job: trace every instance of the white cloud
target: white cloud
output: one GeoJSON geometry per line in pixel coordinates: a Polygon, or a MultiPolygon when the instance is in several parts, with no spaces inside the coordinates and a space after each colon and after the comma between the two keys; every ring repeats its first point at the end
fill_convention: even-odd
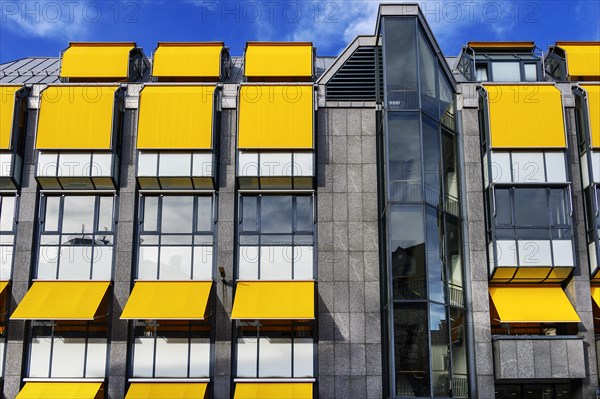
{"type": "Polygon", "coordinates": [[[98,22],[102,18],[103,8],[97,3],[82,1],[70,1],[27,0],[23,1],[0,1],[0,19],[3,29],[8,29],[23,36],[33,38],[45,38],[73,40],[81,40],[87,33],[89,24],[98,22]]]}

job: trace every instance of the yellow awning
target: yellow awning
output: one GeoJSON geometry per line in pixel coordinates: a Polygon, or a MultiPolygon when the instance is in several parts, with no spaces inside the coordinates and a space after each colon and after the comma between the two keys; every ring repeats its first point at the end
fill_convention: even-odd
{"type": "Polygon", "coordinates": [[[51,86],[42,91],[41,95],[36,142],[36,149],[58,150],[63,149],[107,150],[111,148],[111,144],[113,125],[113,111],[117,86],[64,86],[51,86]]]}
{"type": "Polygon", "coordinates": [[[600,287],[598,286],[592,286],[591,289],[591,295],[595,303],[599,306],[600,306],[600,287]]]}
{"type": "Polygon", "coordinates": [[[315,297],[314,282],[300,281],[259,281],[245,282],[237,282],[236,290],[231,318],[236,319],[314,319],[315,315],[314,306],[315,297]]]}
{"type": "Polygon", "coordinates": [[[9,281],[0,281],[0,294],[2,294],[7,287],[9,283],[9,281]]]}
{"type": "Polygon", "coordinates": [[[99,78],[123,80],[128,78],[130,51],[134,49],[136,45],[133,42],[129,43],[71,43],[68,49],[62,54],[60,76],[62,78],[99,78]]]}
{"type": "Polygon", "coordinates": [[[245,50],[244,73],[246,77],[301,77],[310,78],[313,74],[313,48],[312,43],[302,42],[248,42],[245,50]]]}
{"type": "Polygon", "coordinates": [[[491,287],[489,289],[491,298],[498,312],[501,322],[506,323],[532,323],[537,322],[541,323],[552,322],[579,322],[580,318],[560,286],[538,285],[540,286],[513,286],[491,287]]]}
{"type": "Polygon", "coordinates": [[[160,42],[154,54],[152,75],[156,77],[206,77],[218,79],[221,74],[221,52],[224,46],[222,42],[190,43],[164,43],[160,42]]]}
{"type": "Polygon", "coordinates": [[[527,51],[535,49],[535,44],[533,41],[525,42],[510,42],[498,41],[496,42],[468,42],[467,46],[471,48],[478,49],[506,49],[529,50],[527,51]]]}
{"type": "Polygon", "coordinates": [[[587,93],[587,97],[589,117],[589,122],[592,146],[596,148],[600,147],[600,85],[583,85],[581,86],[587,93]]]}
{"type": "Polygon", "coordinates": [[[16,102],[15,94],[22,86],[4,86],[0,85],[0,150],[10,150],[12,147],[11,143],[15,100],[16,102]]]}
{"type": "Polygon", "coordinates": [[[93,320],[97,314],[101,303],[111,282],[97,281],[35,281],[12,315],[10,319],[37,320],[93,320]]]}
{"type": "Polygon", "coordinates": [[[314,115],[313,102],[313,89],[311,85],[243,85],[240,90],[239,105],[238,149],[313,149],[313,119],[314,115]]]}
{"type": "Polygon", "coordinates": [[[312,383],[236,383],[234,399],[313,399],[313,387],[312,383]]]}
{"type": "Polygon", "coordinates": [[[170,86],[148,85],[142,91],[140,95],[140,105],[138,127],[137,149],[212,149],[213,122],[213,111],[215,86],[170,86]]]}
{"type": "Polygon", "coordinates": [[[102,385],[102,383],[96,382],[37,382],[27,382],[24,387],[17,396],[16,399],[47,399],[51,398],[58,399],[93,399],[97,398],[102,385]]]}
{"type": "Polygon", "coordinates": [[[600,76],[600,42],[557,42],[556,44],[566,52],[567,64],[567,69],[569,77],[595,77],[600,76]]]}
{"type": "Polygon", "coordinates": [[[143,319],[162,320],[169,319],[182,320],[205,319],[207,305],[212,285],[212,282],[200,281],[137,281],[122,313],[121,319],[143,319]]]}
{"type": "Polygon", "coordinates": [[[492,148],[566,148],[566,142],[561,93],[556,87],[545,85],[512,85],[486,84],[484,88],[488,91],[489,121],[492,148]]]}
{"type": "Polygon", "coordinates": [[[132,383],[128,389],[125,399],[201,399],[205,397],[207,387],[207,383],[132,383]]]}

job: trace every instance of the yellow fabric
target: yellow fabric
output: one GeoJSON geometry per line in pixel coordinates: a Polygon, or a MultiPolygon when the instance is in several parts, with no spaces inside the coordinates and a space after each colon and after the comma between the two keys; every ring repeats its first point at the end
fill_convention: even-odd
{"type": "Polygon", "coordinates": [[[7,281],[0,281],[0,294],[2,294],[8,285],[10,283],[7,281]]]}
{"type": "Polygon", "coordinates": [[[215,42],[213,43],[159,43],[158,47],[154,54],[153,61],[153,76],[158,77],[203,77],[220,78],[221,52],[223,48],[223,43],[215,42]]]}
{"type": "Polygon", "coordinates": [[[93,320],[111,282],[97,281],[35,281],[12,315],[10,319],[39,320],[93,320]]]}
{"type": "Polygon", "coordinates": [[[600,306],[600,287],[598,286],[592,286],[591,289],[591,295],[595,303],[599,306],[600,306]]]}
{"type": "Polygon", "coordinates": [[[518,269],[514,279],[518,280],[520,279],[537,280],[544,280],[548,275],[551,269],[550,267],[522,267],[518,269]]]}
{"type": "Polygon", "coordinates": [[[196,319],[204,319],[211,289],[212,282],[199,281],[181,282],[157,281],[137,281],[121,316],[121,319],[154,319],[158,320],[171,319],[185,320],[196,319]]]}
{"type": "Polygon", "coordinates": [[[11,150],[11,144],[13,121],[15,102],[15,94],[22,86],[0,86],[0,150],[11,150]]]}
{"type": "Polygon", "coordinates": [[[298,281],[255,281],[251,282],[237,282],[236,291],[231,318],[236,319],[314,319],[314,282],[298,281]]]}
{"type": "Polygon", "coordinates": [[[137,149],[211,149],[212,145],[214,96],[215,86],[160,86],[148,85],[141,91],[140,102],[137,149]]]}
{"type": "Polygon", "coordinates": [[[252,42],[247,44],[245,55],[245,61],[244,70],[245,76],[250,77],[311,77],[313,73],[313,50],[312,43],[271,43],[267,42],[261,43],[252,42]]]}
{"type": "Polygon", "coordinates": [[[98,149],[106,150],[111,148],[114,103],[117,86],[50,86],[41,93],[41,99],[36,140],[36,149],[83,149],[87,150],[98,149]]]}
{"type": "Polygon", "coordinates": [[[497,85],[485,84],[488,95],[491,142],[493,148],[565,148],[566,144],[561,92],[555,87],[542,85],[497,85]]]}
{"type": "Polygon", "coordinates": [[[582,85],[582,87],[587,93],[587,97],[589,116],[589,124],[590,128],[591,142],[592,146],[596,148],[600,147],[600,85],[582,85]]]}
{"type": "Polygon", "coordinates": [[[572,77],[595,77],[600,76],[600,42],[583,42],[579,43],[567,42],[557,42],[557,45],[563,49],[566,53],[568,75],[572,77]]]}
{"type": "Polygon", "coordinates": [[[62,54],[60,78],[108,78],[127,79],[129,66],[130,51],[134,49],[136,43],[71,43],[69,48],[62,54]]]}
{"type": "Polygon", "coordinates": [[[530,285],[526,286],[513,286],[491,287],[489,289],[490,295],[502,322],[506,323],[547,322],[579,322],[580,320],[575,310],[569,300],[560,286],[553,286],[543,285],[533,286],[530,285]]]}
{"type": "Polygon", "coordinates": [[[524,49],[529,50],[534,48],[535,46],[534,42],[468,42],[468,47],[476,49],[487,48],[494,48],[498,49],[502,48],[511,49],[524,49]]]}
{"type": "Polygon", "coordinates": [[[263,85],[245,85],[240,88],[239,109],[238,149],[313,149],[313,88],[309,85],[281,85],[277,86],[263,85]]]}
{"type": "Polygon", "coordinates": [[[103,383],[71,382],[27,382],[16,398],[19,399],[91,399],[95,399],[103,383]]]}
{"type": "Polygon", "coordinates": [[[201,399],[205,397],[207,387],[207,383],[132,383],[128,389],[125,399],[201,399]]]}
{"type": "Polygon", "coordinates": [[[234,399],[313,399],[313,387],[311,383],[236,383],[234,399]]]}

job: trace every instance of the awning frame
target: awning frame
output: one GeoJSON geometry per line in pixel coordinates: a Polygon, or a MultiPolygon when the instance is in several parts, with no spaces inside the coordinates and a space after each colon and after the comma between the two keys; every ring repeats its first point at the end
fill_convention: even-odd
{"type": "Polygon", "coordinates": [[[0,177],[0,189],[5,190],[17,190],[21,187],[22,167],[25,150],[25,136],[27,104],[27,99],[31,92],[31,87],[18,85],[1,85],[10,87],[17,86],[21,87],[14,92],[13,113],[11,117],[8,148],[6,149],[0,149],[0,151],[10,153],[11,160],[9,174],[7,177],[0,177]]]}

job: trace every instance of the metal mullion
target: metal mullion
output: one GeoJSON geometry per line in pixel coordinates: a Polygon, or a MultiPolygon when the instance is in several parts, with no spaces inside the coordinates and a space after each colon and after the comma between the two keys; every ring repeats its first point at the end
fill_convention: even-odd
{"type": "Polygon", "coordinates": [[[156,372],[156,359],[158,332],[158,320],[153,320],[152,323],[154,330],[154,346],[153,351],[152,372],[152,378],[155,378],[156,372]]]}
{"type": "MultiPolygon", "coordinates": [[[[261,276],[262,254],[262,220],[261,216],[262,202],[262,195],[259,194],[257,197],[256,216],[256,222],[255,227],[258,233],[258,271],[257,278],[259,281],[261,276]]],[[[238,277],[239,275],[239,262],[238,264],[238,277]]],[[[260,178],[259,183],[260,185],[260,178]]],[[[257,370],[258,373],[258,367],[257,370]]]]}
{"type": "Polygon", "coordinates": [[[87,360],[88,352],[89,338],[89,334],[90,324],[88,321],[86,324],[86,335],[85,339],[84,358],[83,369],[83,373],[82,377],[85,378],[86,376],[87,360]]]}
{"type": "Polygon", "coordinates": [[[51,336],[50,357],[48,375],[50,379],[52,376],[52,370],[54,346],[54,342],[55,336],[54,332],[55,326],[55,321],[52,322],[51,332],[51,336]]]}
{"type": "Polygon", "coordinates": [[[187,321],[188,325],[188,337],[187,335],[188,340],[188,344],[187,363],[187,378],[190,378],[191,366],[191,352],[192,348],[191,346],[192,332],[192,328],[191,321],[187,321]]]}
{"type": "Polygon", "coordinates": [[[162,245],[162,219],[163,199],[163,195],[158,196],[157,217],[158,248],[157,261],[157,280],[160,280],[160,273],[161,269],[160,266],[161,262],[160,261],[162,245]]]}
{"type": "Polygon", "coordinates": [[[256,361],[256,378],[259,378],[260,372],[260,368],[259,370],[260,364],[260,338],[261,334],[260,329],[260,324],[259,320],[256,320],[257,326],[256,325],[257,336],[257,340],[256,361]]]}
{"type": "Polygon", "coordinates": [[[291,326],[291,374],[291,378],[294,378],[294,354],[295,350],[294,345],[295,336],[296,332],[294,328],[296,324],[297,323],[293,320],[292,319],[291,326]]]}

